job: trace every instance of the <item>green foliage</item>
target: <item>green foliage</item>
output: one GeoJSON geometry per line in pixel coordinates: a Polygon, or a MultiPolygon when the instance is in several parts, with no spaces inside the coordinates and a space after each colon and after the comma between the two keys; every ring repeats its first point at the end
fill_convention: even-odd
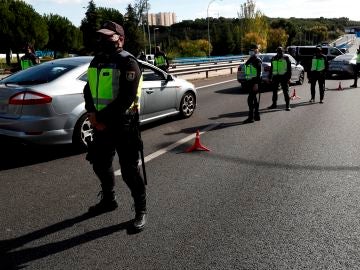
{"type": "Polygon", "coordinates": [[[208,41],[203,39],[199,39],[201,40],[184,40],[179,42],[176,52],[172,49],[168,54],[170,58],[171,55],[171,58],[178,57],[203,57],[207,56],[208,52],[208,41]]]}
{"type": "Polygon", "coordinates": [[[282,46],[280,47],[286,48],[287,44],[288,38],[287,32],[283,29],[281,28],[277,28],[279,29],[270,29],[269,32],[267,43],[267,51],[270,52],[275,52],[277,47],[282,46]]]}
{"type": "Polygon", "coordinates": [[[30,43],[37,48],[43,47],[48,42],[48,32],[46,23],[40,14],[39,14],[29,5],[22,1],[8,0],[4,0],[0,2],[0,38],[2,41],[0,45],[0,49],[13,49],[13,51],[18,52],[22,51],[25,44],[30,43]]]}
{"type": "Polygon", "coordinates": [[[46,47],[50,49],[55,51],[55,59],[56,57],[56,52],[67,52],[80,49],[82,45],[82,34],[79,29],[72,25],[72,24],[67,18],[56,15],[51,14],[44,16],[46,22],[47,22],[49,33],[49,41],[46,47]],[[61,37],[61,42],[59,42],[59,37],[61,37]]]}

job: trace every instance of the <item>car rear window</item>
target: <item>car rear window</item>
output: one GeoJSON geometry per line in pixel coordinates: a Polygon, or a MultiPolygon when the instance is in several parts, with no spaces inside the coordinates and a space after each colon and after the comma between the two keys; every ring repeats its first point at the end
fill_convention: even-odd
{"type": "Polygon", "coordinates": [[[1,79],[1,83],[10,83],[26,85],[31,85],[45,83],[50,82],[54,80],[69,71],[77,67],[76,65],[71,65],[62,63],[58,63],[48,62],[49,63],[44,63],[22,71],[16,73],[2,80],[1,79]]]}

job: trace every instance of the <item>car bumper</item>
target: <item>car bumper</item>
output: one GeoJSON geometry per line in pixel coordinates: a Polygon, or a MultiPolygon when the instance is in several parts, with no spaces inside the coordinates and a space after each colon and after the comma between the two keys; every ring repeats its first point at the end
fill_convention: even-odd
{"type": "Polygon", "coordinates": [[[17,140],[20,140],[38,144],[66,144],[72,142],[73,128],[74,125],[68,123],[67,117],[55,118],[41,119],[36,119],[30,118],[22,117],[18,119],[10,119],[0,118],[0,135],[13,138],[17,140]]]}

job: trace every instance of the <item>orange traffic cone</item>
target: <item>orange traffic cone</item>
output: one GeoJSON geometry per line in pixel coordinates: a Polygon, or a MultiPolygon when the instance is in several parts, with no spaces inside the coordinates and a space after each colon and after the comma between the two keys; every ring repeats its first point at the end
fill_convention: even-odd
{"type": "Polygon", "coordinates": [[[341,87],[341,82],[340,80],[337,90],[343,90],[342,85],[341,87]]]}
{"type": "Polygon", "coordinates": [[[291,100],[296,99],[300,99],[300,97],[296,95],[296,92],[295,87],[292,94],[290,97],[291,100]]]}
{"type": "Polygon", "coordinates": [[[210,151],[209,149],[204,146],[200,143],[200,137],[199,130],[197,130],[196,134],[195,141],[194,145],[190,147],[187,150],[186,148],[186,152],[191,152],[195,150],[199,150],[210,151]]]}

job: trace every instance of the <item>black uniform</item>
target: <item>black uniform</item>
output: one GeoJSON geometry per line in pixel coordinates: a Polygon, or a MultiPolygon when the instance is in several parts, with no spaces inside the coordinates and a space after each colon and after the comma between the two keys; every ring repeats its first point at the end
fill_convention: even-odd
{"type": "Polygon", "coordinates": [[[352,87],[357,87],[358,75],[358,74],[360,71],[360,63],[358,61],[358,56],[360,53],[360,47],[357,51],[356,58],[356,64],[353,65],[354,77],[354,81],[353,85],[349,86],[352,87]]]}
{"type": "Polygon", "coordinates": [[[269,78],[271,81],[271,85],[273,93],[272,98],[272,105],[268,108],[276,108],[277,104],[278,94],[278,88],[280,83],[281,87],[282,88],[287,110],[290,108],[289,85],[289,81],[291,77],[291,63],[289,57],[285,55],[276,55],[272,58],[271,62],[271,66],[269,74],[269,78]],[[286,73],[282,75],[278,74],[274,75],[273,72],[273,67],[274,61],[281,60],[281,58],[285,60],[287,65],[286,72],[286,73]]]}
{"type": "Polygon", "coordinates": [[[309,74],[309,77],[311,85],[311,102],[314,102],[315,98],[315,90],[316,82],[318,82],[319,86],[320,98],[320,102],[323,102],[324,96],[325,87],[325,83],[326,73],[328,69],[328,62],[326,56],[325,56],[321,53],[313,55],[313,59],[324,59],[325,65],[325,69],[321,71],[314,71],[310,70],[308,74],[309,74]]]}
{"type": "Polygon", "coordinates": [[[252,65],[257,71],[257,76],[242,83],[245,90],[248,91],[248,98],[247,100],[249,108],[249,112],[248,119],[244,121],[247,122],[251,122],[254,120],[260,120],[259,109],[259,101],[257,98],[257,93],[261,90],[255,91],[253,89],[254,85],[256,84],[260,85],[261,79],[261,68],[262,62],[260,58],[255,54],[249,58],[245,64],[245,66],[250,65],[252,65]]]}
{"type": "Polygon", "coordinates": [[[138,167],[139,153],[140,145],[141,141],[136,123],[137,119],[133,114],[127,111],[136,98],[137,90],[141,75],[140,69],[135,57],[125,51],[119,51],[111,55],[104,54],[96,56],[91,62],[90,67],[100,68],[104,64],[108,66],[109,62],[115,68],[120,70],[121,74],[119,80],[120,89],[118,95],[113,101],[100,111],[97,111],[90,90],[89,83],[84,87],[85,108],[89,113],[96,112],[96,121],[105,124],[106,128],[101,131],[94,129],[94,140],[91,146],[90,160],[93,165],[94,171],[99,178],[101,183],[103,194],[103,198],[108,198],[110,201],[115,199],[114,191],[115,181],[115,177],[112,164],[116,152],[117,152],[121,168],[122,178],[129,188],[135,204],[135,209],[136,213],[146,213],[146,189],[138,167]]]}

